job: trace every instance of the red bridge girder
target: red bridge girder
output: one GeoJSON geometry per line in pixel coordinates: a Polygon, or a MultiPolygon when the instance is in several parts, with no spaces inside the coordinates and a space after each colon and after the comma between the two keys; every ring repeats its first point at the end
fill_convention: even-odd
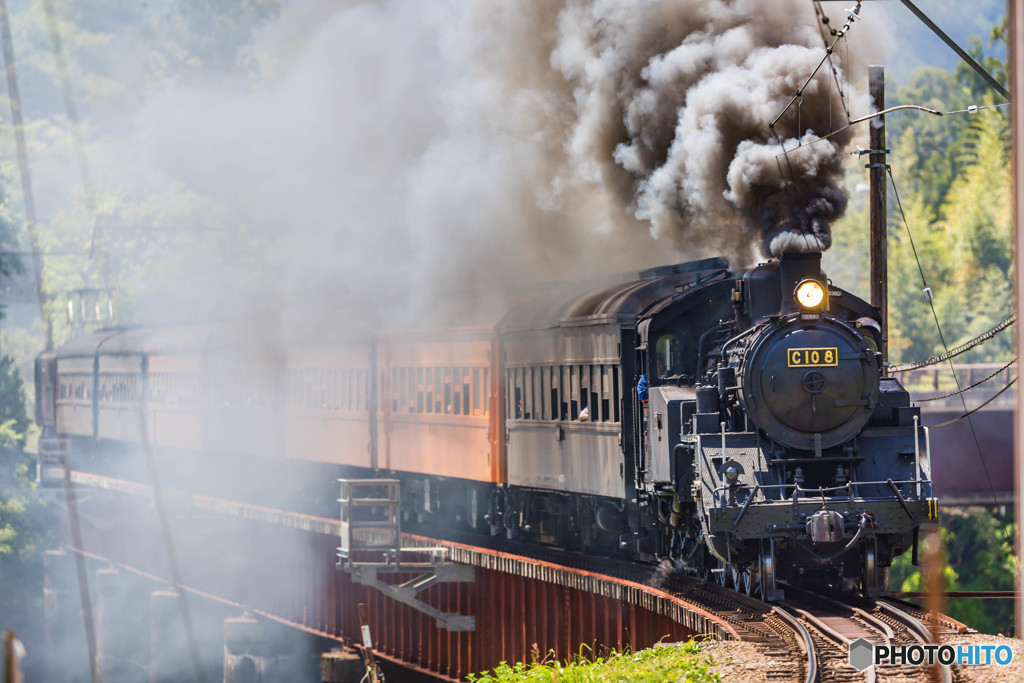
{"type": "MultiPolygon", "coordinates": [[[[676,641],[704,632],[720,639],[737,636],[727,622],[659,589],[492,551],[406,535],[406,545],[417,543],[449,546],[450,560],[475,566],[474,583],[445,583],[427,588],[418,597],[442,611],[476,616],[475,632],[450,632],[436,627],[433,619],[372,589],[354,582],[348,573],[335,569],[338,521],[195,495],[177,501],[173,523],[185,590],[299,629],[349,644],[360,642],[357,603],[367,604],[375,652],[402,665],[454,680],[495,667],[500,662],[530,661],[536,656],[566,660],[581,651],[599,653],[606,648],[645,648],[661,640],[676,641]]],[[[84,545],[95,561],[109,563],[153,579],[155,589],[171,584],[146,486],[75,472],[75,482],[93,489],[85,516],[99,522],[86,529],[84,545]]],[[[386,580],[400,583],[413,575],[394,574],[386,580]]]]}

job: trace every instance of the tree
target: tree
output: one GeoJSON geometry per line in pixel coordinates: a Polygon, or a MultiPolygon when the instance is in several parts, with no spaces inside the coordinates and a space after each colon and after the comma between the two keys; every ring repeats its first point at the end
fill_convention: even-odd
{"type": "MultiPolygon", "coordinates": [[[[36,490],[30,472],[29,461],[24,451],[26,436],[31,424],[25,402],[25,387],[13,358],[5,353],[0,359],[0,587],[0,631],[14,629],[25,642],[41,643],[42,585],[42,554],[50,538],[50,523],[45,504],[36,490]]],[[[21,270],[21,263],[10,255],[10,247],[14,246],[12,220],[4,212],[0,218],[0,276],[8,276],[21,270]]],[[[4,206],[3,190],[0,186],[0,207],[4,206]]],[[[5,317],[0,305],[0,321],[5,317]]]]}
{"type": "MultiPolygon", "coordinates": [[[[942,543],[945,562],[944,577],[947,590],[1013,590],[1019,568],[1013,549],[1016,527],[1011,517],[982,508],[969,508],[943,513],[942,527],[938,530],[942,543]]],[[[955,599],[950,601],[946,611],[951,616],[982,632],[991,633],[1010,633],[1014,613],[1012,600],[989,600],[955,599]]],[[[921,572],[911,564],[910,554],[906,553],[895,561],[890,571],[890,585],[895,591],[925,591],[921,572]]]]}

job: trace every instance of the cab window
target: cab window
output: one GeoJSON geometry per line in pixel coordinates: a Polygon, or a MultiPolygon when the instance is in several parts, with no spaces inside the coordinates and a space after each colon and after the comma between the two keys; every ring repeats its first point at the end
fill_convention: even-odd
{"type": "Polygon", "coordinates": [[[655,366],[657,378],[662,378],[677,375],[682,372],[681,346],[676,336],[671,334],[663,334],[657,340],[655,348],[655,366]]]}

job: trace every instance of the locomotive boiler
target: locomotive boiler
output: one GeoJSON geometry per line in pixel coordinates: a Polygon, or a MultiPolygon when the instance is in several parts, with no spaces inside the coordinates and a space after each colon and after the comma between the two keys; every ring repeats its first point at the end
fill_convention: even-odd
{"type": "Polygon", "coordinates": [[[455,526],[524,541],[651,561],[671,560],[678,569],[777,600],[781,581],[839,586],[873,595],[883,590],[891,558],[916,545],[919,526],[938,515],[929,476],[928,434],[902,385],[883,373],[879,313],[862,300],[835,286],[821,273],[820,254],[788,254],[750,269],[732,270],[724,259],[712,258],[592,281],[553,285],[518,295],[483,324],[384,330],[352,343],[314,340],[280,349],[260,324],[104,331],[72,341],[36,360],[37,416],[45,436],[71,441],[76,468],[102,467],[106,474],[145,473],[137,447],[151,445],[165,468],[180,470],[179,484],[212,495],[232,495],[212,482],[243,492],[261,491],[263,505],[285,488],[303,512],[333,516],[333,508],[314,508],[319,499],[333,505],[335,479],[381,476],[402,481],[403,518],[439,529],[455,526]]]}

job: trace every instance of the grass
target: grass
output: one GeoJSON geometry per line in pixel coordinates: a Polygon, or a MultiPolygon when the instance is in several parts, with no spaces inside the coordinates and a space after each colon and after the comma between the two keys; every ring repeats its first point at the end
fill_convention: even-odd
{"type": "Polygon", "coordinates": [[[677,644],[662,644],[650,649],[634,652],[627,649],[609,651],[606,656],[597,656],[589,652],[587,646],[581,646],[579,653],[563,663],[555,660],[552,653],[541,659],[535,644],[532,664],[502,662],[493,671],[469,676],[468,680],[477,683],[560,683],[623,682],[658,683],[664,682],[691,683],[721,683],[721,676],[710,669],[716,663],[710,656],[702,653],[702,642],[694,640],[677,644]]]}

